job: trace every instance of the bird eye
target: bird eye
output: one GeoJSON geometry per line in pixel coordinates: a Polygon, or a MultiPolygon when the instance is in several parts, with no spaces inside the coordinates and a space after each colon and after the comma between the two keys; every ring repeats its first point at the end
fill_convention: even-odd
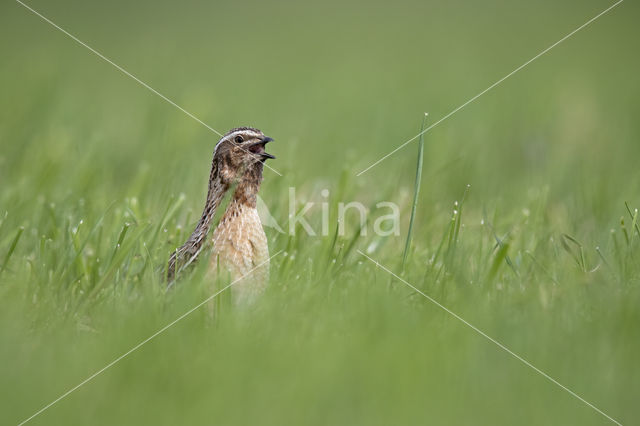
{"type": "Polygon", "coordinates": [[[236,136],[235,138],[235,142],[238,143],[242,143],[244,140],[242,136],[236,136]]]}

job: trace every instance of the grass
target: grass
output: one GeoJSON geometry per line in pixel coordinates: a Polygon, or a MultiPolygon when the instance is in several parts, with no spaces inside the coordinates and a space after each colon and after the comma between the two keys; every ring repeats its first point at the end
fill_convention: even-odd
{"type": "MultiPolygon", "coordinates": [[[[637,6],[626,2],[426,134],[423,163],[415,168],[417,141],[359,177],[355,174],[415,134],[416,114],[427,109],[436,120],[605,8],[602,2],[478,5],[462,2],[442,4],[407,1],[399,3],[221,3],[216,5],[49,3],[34,0],[30,5],[220,131],[239,125],[255,125],[277,140],[269,147],[282,178],[266,170],[261,196],[283,229],[288,229],[289,187],[296,188],[296,212],[309,200],[317,203],[307,216],[317,233],[322,227],[321,202],[328,202],[329,235],[286,234],[266,228],[273,258],[269,290],[254,309],[233,310],[221,294],[221,314],[213,324],[200,308],[32,420],[36,424],[608,424],[606,418],[526,366],[357,253],[364,252],[621,423],[630,425],[638,416],[640,329],[640,192],[637,58],[635,52],[637,6]],[[385,199],[401,207],[401,235],[381,237],[371,231],[385,199]],[[363,237],[355,213],[349,215],[346,236],[336,233],[338,202],[360,201],[371,208],[363,237]]],[[[202,207],[215,135],[16,4],[7,3],[1,15],[0,138],[0,424],[19,423],[208,297],[202,262],[168,294],[161,273],[171,252],[189,235],[202,207]]]]}
{"type": "Polygon", "coordinates": [[[406,240],[402,261],[402,268],[404,271],[404,266],[407,260],[411,246],[411,241],[419,196],[420,186],[422,173],[424,150],[424,130],[426,121],[428,114],[425,113],[420,131],[420,137],[418,143],[418,159],[416,169],[416,175],[414,189],[414,194],[406,240]]]}

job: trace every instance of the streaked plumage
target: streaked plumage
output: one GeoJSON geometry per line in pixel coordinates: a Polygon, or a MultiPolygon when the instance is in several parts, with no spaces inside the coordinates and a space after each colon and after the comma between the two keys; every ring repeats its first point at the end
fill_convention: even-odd
{"type": "Polygon", "coordinates": [[[263,164],[267,158],[275,158],[264,151],[265,144],[272,140],[256,129],[245,127],[231,130],[220,139],[214,151],[206,204],[200,220],[187,242],[175,251],[170,258],[168,268],[168,282],[173,282],[177,272],[197,259],[203,248],[207,246],[207,236],[217,209],[224,196],[230,188],[235,187],[232,197],[210,241],[212,249],[209,264],[210,276],[212,280],[221,273],[228,272],[232,281],[247,275],[232,286],[232,296],[235,303],[245,303],[253,301],[266,287],[269,275],[269,254],[267,240],[256,207],[257,195],[262,180],[263,164]],[[218,270],[218,265],[225,270],[218,270]]]}

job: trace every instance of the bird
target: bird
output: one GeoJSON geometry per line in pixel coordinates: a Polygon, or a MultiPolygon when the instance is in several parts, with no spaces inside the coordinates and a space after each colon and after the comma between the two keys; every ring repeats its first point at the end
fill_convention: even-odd
{"type": "Polygon", "coordinates": [[[251,304],[265,290],[269,277],[269,252],[267,239],[257,209],[257,196],[263,177],[263,169],[265,161],[276,157],[264,151],[265,145],[273,140],[258,129],[250,127],[237,127],[224,134],[216,145],[214,151],[205,206],[200,219],[187,241],[172,253],[168,263],[167,279],[169,287],[173,284],[178,272],[196,260],[205,247],[212,247],[207,270],[211,281],[226,271],[233,284],[231,288],[233,304],[251,304]],[[217,210],[228,191],[233,191],[225,211],[215,229],[212,238],[208,240],[208,234],[217,210]]]}

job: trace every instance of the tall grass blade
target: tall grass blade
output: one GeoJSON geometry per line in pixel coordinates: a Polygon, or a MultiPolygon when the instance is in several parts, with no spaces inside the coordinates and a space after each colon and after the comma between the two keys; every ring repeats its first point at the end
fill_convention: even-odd
{"type": "Polygon", "coordinates": [[[414,189],[414,194],[409,225],[402,261],[402,271],[404,271],[405,264],[407,259],[410,248],[414,221],[417,208],[418,199],[420,188],[421,179],[423,164],[424,140],[424,135],[423,131],[426,123],[428,113],[425,113],[421,127],[418,150],[418,156],[414,189]]]}
{"type": "Polygon", "coordinates": [[[18,243],[24,231],[24,227],[20,227],[10,246],[8,251],[4,258],[2,266],[0,268],[0,273],[1,275],[4,271],[17,246],[18,243]]]}
{"type": "Polygon", "coordinates": [[[638,209],[636,209],[633,213],[627,202],[625,202],[625,206],[628,212],[632,219],[632,229],[636,228],[635,229],[638,234],[639,237],[640,235],[640,226],[638,223],[638,209]]]}

